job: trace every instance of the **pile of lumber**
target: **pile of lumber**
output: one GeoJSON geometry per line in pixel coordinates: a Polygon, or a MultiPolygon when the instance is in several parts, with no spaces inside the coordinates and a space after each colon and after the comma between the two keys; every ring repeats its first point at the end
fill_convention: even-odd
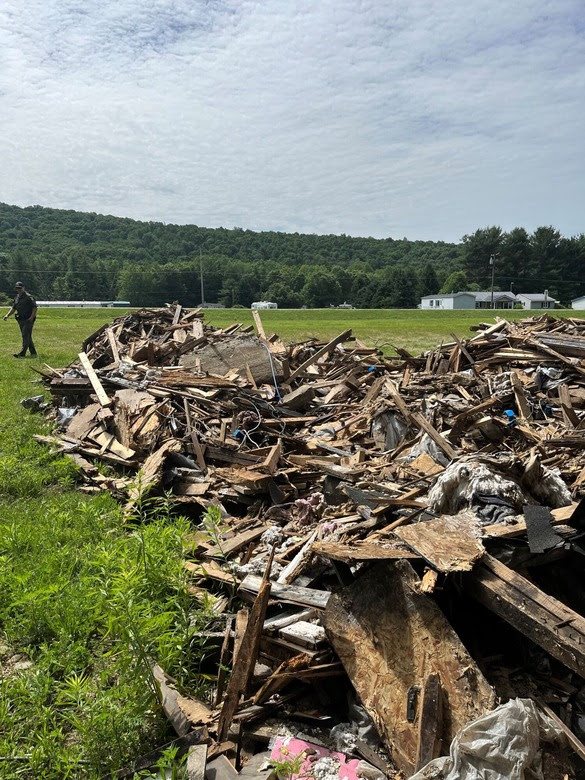
{"type": "MultiPolygon", "coordinates": [[[[128,522],[146,517],[162,496],[193,520],[187,562],[193,596],[212,609],[214,622],[206,636],[216,655],[214,700],[203,703],[182,695],[158,669],[161,701],[200,776],[229,777],[260,771],[259,760],[277,756],[274,740],[283,732],[310,734],[323,751],[336,749],[325,728],[342,720],[353,735],[341,753],[389,777],[406,777],[446,752],[457,731],[510,696],[529,696],[558,717],[574,751],[583,750],[571,728],[579,721],[585,672],[585,621],[577,582],[585,484],[585,321],[544,316],[517,322],[498,320],[417,357],[396,346],[394,358],[361,344],[348,330],[327,342],[312,339],[291,346],[266,333],[256,312],[255,330],[236,325],[218,330],[203,322],[202,312],[174,306],[128,313],[85,340],[77,360],[65,369],[42,369],[60,431],[38,439],[71,456],[79,466],[85,491],[109,490],[123,501],[128,522]],[[367,740],[355,723],[356,701],[377,736],[367,740]]],[[[552,754],[562,778],[572,772],[566,755],[552,754]]]]}

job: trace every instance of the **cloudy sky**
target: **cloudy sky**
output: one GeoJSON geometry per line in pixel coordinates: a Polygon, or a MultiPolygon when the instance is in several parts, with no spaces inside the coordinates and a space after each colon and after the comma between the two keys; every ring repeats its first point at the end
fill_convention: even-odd
{"type": "Polygon", "coordinates": [[[585,15],[581,0],[229,0],[5,0],[0,5],[0,201],[20,205],[36,204],[168,222],[256,229],[453,240],[488,223],[506,228],[555,224],[566,236],[585,231],[585,15]]]}

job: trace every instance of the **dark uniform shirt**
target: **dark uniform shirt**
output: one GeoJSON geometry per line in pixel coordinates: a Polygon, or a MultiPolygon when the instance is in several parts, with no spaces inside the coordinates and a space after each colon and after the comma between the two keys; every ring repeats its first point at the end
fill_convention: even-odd
{"type": "Polygon", "coordinates": [[[29,293],[25,292],[24,293],[17,295],[13,305],[16,312],[15,316],[17,320],[26,320],[30,318],[37,305],[35,300],[29,293]]]}

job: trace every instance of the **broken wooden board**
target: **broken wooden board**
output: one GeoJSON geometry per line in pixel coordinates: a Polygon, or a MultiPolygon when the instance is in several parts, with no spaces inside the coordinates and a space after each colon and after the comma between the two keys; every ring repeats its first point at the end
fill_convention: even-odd
{"type": "Polygon", "coordinates": [[[465,579],[465,589],[477,600],[579,675],[585,678],[585,618],[554,598],[546,594],[522,576],[491,556],[485,555],[483,559],[465,579]]]}
{"type": "Polygon", "coordinates": [[[125,508],[125,514],[128,515],[135,507],[138,501],[146,495],[151,488],[159,482],[166,457],[171,452],[178,452],[181,448],[181,442],[170,438],[145,460],[139,472],[134,486],[129,493],[129,498],[125,508]]]}
{"type": "Polygon", "coordinates": [[[317,554],[330,559],[348,563],[370,560],[420,559],[420,554],[408,550],[381,546],[383,545],[364,542],[347,543],[329,542],[313,542],[312,551],[317,554]]]}
{"type": "MultiPolygon", "coordinates": [[[[293,585],[286,585],[273,582],[272,585],[271,597],[287,603],[295,604],[324,610],[331,595],[331,592],[293,585]]],[[[241,581],[239,590],[242,596],[246,593],[255,594],[259,592],[263,578],[257,575],[248,575],[241,581]]]]}
{"type": "Polygon", "coordinates": [[[425,681],[420,696],[419,732],[418,736],[416,772],[424,767],[432,760],[441,755],[441,745],[439,736],[441,731],[442,708],[440,680],[438,674],[430,674],[425,681]]]}
{"type": "Polygon", "coordinates": [[[182,736],[188,733],[192,729],[185,715],[178,702],[179,695],[174,685],[170,684],[168,677],[159,665],[155,664],[152,668],[152,674],[158,691],[159,701],[162,708],[165,714],[178,736],[182,736]]]}
{"type": "Polygon", "coordinates": [[[207,745],[193,745],[188,752],[186,766],[186,780],[205,780],[205,774],[207,759],[207,745]]]}
{"type": "MultiPolygon", "coordinates": [[[[271,584],[266,575],[261,580],[259,591],[251,611],[234,665],[219,718],[217,733],[219,742],[226,739],[241,697],[246,691],[250,681],[257,658],[261,635],[267,607],[270,596],[271,584]]],[[[267,568],[269,572],[270,563],[267,568]]]]}
{"type": "Polygon", "coordinates": [[[480,540],[481,532],[478,519],[473,512],[468,511],[453,516],[447,515],[398,528],[394,531],[407,545],[441,573],[448,573],[458,571],[470,571],[485,552],[480,540]]]}
{"type": "Polygon", "coordinates": [[[209,558],[217,557],[224,559],[234,553],[251,543],[258,540],[266,530],[266,525],[259,525],[241,533],[221,541],[207,549],[204,554],[204,557],[209,558]]]}
{"type": "Polygon", "coordinates": [[[461,727],[493,708],[495,701],[494,693],[441,611],[431,598],[418,592],[419,579],[407,561],[398,561],[392,564],[381,563],[373,567],[349,587],[331,596],[323,620],[328,636],[361,700],[400,769],[411,774],[417,761],[418,739],[418,716],[411,723],[407,717],[407,699],[413,686],[422,686],[430,674],[437,674],[449,705],[445,711],[438,738],[447,746],[461,727]]]}
{"type": "Polygon", "coordinates": [[[82,366],[97,396],[100,405],[104,407],[108,407],[112,405],[112,399],[110,399],[104,389],[102,384],[85,352],[80,352],[78,356],[82,366]]]}
{"type": "Polygon", "coordinates": [[[294,371],[290,375],[287,380],[287,383],[290,384],[298,377],[302,375],[307,369],[323,357],[327,355],[341,343],[351,338],[352,330],[350,329],[340,334],[314,353],[306,360],[294,371]]]}

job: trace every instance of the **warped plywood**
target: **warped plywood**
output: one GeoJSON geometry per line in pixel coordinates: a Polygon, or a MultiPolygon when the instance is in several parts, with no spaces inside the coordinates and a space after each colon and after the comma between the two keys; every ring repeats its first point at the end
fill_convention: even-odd
{"type": "Polygon", "coordinates": [[[418,592],[419,579],[407,561],[377,564],[349,587],[331,596],[324,615],[324,623],[328,636],[361,700],[400,768],[407,773],[413,773],[419,747],[419,711],[413,719],[408,719],[407,702],[414,685],[422,689],[430,674],[438,675],[446,704],[438,737],[444,745],[449,745],[456,732],[467,723],[493,708],[495,699],[493,691],[432,598],[418,592]]]}
{"type": "Polygon", "coordinates": [[[412,549],[439,571],[445,573],[471,570],[477,560],[481,558],[485,551],[479,539],[480,535],[479,521],[473,512],[463,512],[453,516],[447,515],[396,529],[395,533],[412,549]]]}

